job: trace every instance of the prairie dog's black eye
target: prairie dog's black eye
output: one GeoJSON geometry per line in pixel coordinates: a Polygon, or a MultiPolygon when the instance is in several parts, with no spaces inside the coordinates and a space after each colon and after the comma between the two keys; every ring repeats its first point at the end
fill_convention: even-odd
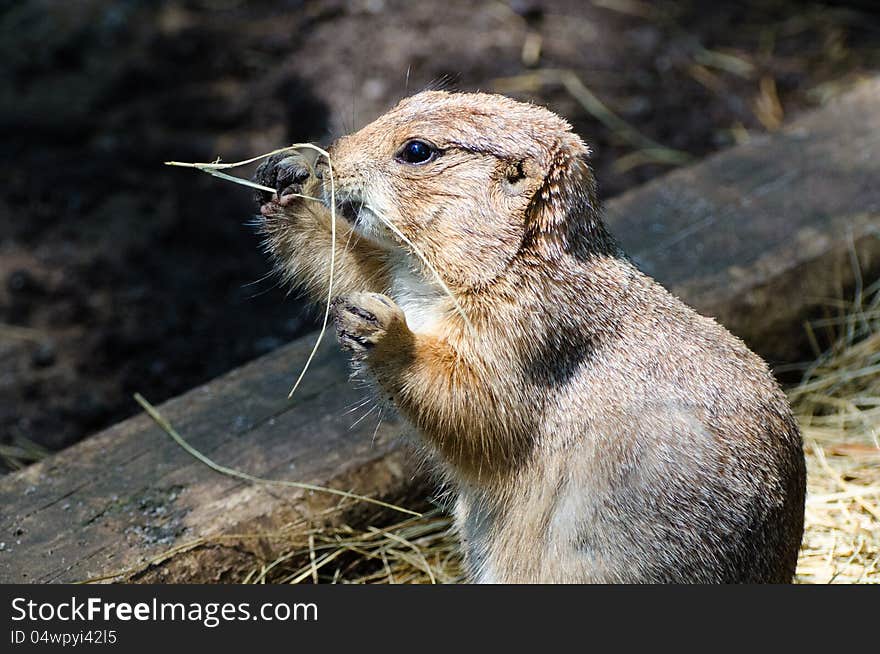
{"type": "Polygon", "coordinates": [[[396,157],[399,161],[410,164],[424,164],[434,159],[440,152],[432,145],[423,141],[417,140],[411,140],[404,144],[402,148],[397,153],[396,157]]]}

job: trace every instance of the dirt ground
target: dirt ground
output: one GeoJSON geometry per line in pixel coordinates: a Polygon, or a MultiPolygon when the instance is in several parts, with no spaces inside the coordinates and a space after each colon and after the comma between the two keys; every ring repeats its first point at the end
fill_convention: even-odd
{"type": "Polygon", "coordinates": [[[403,95],[430,86],[502,91],[547,105],[569,118],[594,149],[594,163],[603,197],[611,197],[679,165],[781,125],[791,115],[815,106],[880,67],[880,17],[870,14],[871,2],[817,5],[787,2],[713,3],[623,0],[474,2],[454,0],[439,3],[395,1],[168,0],[145,3],[136,0],[0,1],[0,278],[0,469],[18,467],[137,412],[135,390],[157,404],[310,330],[314,320],[299,300],[276,286],[249,222],[254,210],[248,190],[162,164],[166,160],[242,159],[298,140],[326,141],[375,117],[403,95]]]}

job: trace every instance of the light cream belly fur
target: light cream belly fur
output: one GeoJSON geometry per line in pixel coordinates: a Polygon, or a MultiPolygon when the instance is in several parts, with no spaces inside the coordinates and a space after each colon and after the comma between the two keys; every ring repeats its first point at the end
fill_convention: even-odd
{"type": "Polygon", "coordinates": [[[522,479],[518,490],[509,496],[503,506],[480,492],[464,487],[460,488],[455,509],[455,522],[462,541],[467,571],[472,583],[558,583],[590,581],[593,577],[590,553],[577,547],[579,525],[583,524],[578,511],[582,508],[574,495],[579,493],[571,488],[559,488],[547,481],[560,478],[549,471],[540,473],[533,471],[528,480],[522,479]]]}
{"type": "Polygon", "coordinates": [[[419,274],[413,271],[404,253],[391,253],[393,264],[392,285],[390,295],[402,310],[406,318],[408,328],[415,333],[426,334],[432,332],[442,318],[441,304],[447,299],[444,293],[435,283],[427,281],[419,274]]]}

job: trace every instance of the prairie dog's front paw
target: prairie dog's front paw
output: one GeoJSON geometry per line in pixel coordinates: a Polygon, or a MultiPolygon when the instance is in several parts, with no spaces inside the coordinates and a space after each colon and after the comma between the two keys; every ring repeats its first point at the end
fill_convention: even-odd
{"type": "Polygon", "coordinates": [[[258,191],[255,199],[260,206],[273,200],[282,206],[286,206],[300,199],[297,195],[302,194],[305,186],[315,175],[315,158],[311,152],[306,152],[288,152],[276,154],[270,157],[259,166],[254,177],[254,181],[264,186],[276,189],[274,196],[264,191],[258,191]]]}
{"type": "Polygon", "coordinates": [[[405,319],[402,310],[389,298],[382,294],[367,292],[359,292],[343,297],[339,297],[333,300],[331,308],[338,339],[343,348],[357,354],[364,354],[386,338],[405,328],[405,319]]]}

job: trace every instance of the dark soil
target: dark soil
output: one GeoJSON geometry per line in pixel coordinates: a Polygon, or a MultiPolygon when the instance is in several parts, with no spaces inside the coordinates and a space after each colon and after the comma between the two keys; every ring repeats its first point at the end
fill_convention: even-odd
{"type": "MultiPolygon", "coordinates": [[[[405,93],[440,84],[466,89],[510,89],[497,80],[544,68],[573,69],[598,98],[646,137],[697,158],[779,125],[791,115],[815,105],[880,66],[880,23],[867,2],[836,6],[773,2],[703,3],[623,0],[475,2],[204,0],[139,2],[135,0],[0,1],[0,363],[0,466],[17,467],[135,413],[135,390],[159,403],[306,332],[314,324],[299,302],[277,287],[248,221],[254,212],[249,191],[190,171],[163,167],[163,160],[241,159],[299,140],[323,141],[373,118],[405,93]],[[540,55],[524,53],[524,42],[537,43],[540,55]]],[[[519,78],[515,95],[546,104],[566,116],[595,149],[594,165],[606,198],[670,170],[635,149],[630,138],[595,119],[560,85],[519,78]]]]}

